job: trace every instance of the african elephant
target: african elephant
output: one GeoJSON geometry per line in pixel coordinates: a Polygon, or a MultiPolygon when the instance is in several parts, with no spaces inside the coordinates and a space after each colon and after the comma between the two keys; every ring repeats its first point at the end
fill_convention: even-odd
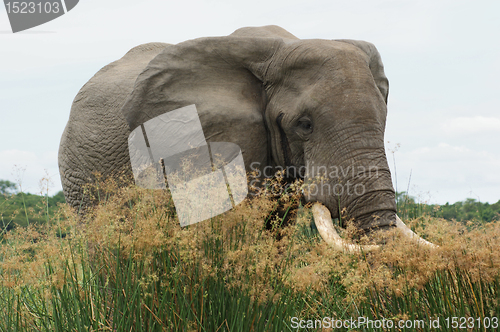
{"type": "Polygon", "coordinates": [[[310,189],[306,196],[309,201],[321,203],[313,209],[320,234],[329,242],[338,247],[347,246],[335,233],[330,216],[337,217],[342,210],[343,220],[354,219],[356,226],[364,232],[401,226],[410,236],[415,236],[396,216],[395,194],[384,148],[384,135],[387,112],[388,85],[380,55],[374,45],[363,41],[347,40],[299,39],[279,26],[241,28],[228,36],[194,39],[174,45],[155,43],[136,46],[122,58],[104,67],[80,90],[73,103],[69,120],[61,140],[59,155],[59,165],[66,201],[75,207],[88,203],[81,187],[91,180],[95,170],[108,177],[118,171],[131,172],[126,139],[131,131],[147,121],[167,112],[192,104],[196,105],[205,136],[209,142],[233,142],[241,148],[247,172],[257,165],[261,171],[267,166],[306,170],[295,176],[303,176],[310,189]]]}

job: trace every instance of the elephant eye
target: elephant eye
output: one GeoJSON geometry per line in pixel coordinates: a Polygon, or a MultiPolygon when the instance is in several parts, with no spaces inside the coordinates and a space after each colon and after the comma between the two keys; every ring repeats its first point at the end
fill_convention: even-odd
{"type": "Polygon", "coordinates": [[[298,128],[303,132],[307,134],[308,134],[312,133],[313,129],[313,125],[311,120],[307,118],[303,118],[298,121],[298,128]]]}

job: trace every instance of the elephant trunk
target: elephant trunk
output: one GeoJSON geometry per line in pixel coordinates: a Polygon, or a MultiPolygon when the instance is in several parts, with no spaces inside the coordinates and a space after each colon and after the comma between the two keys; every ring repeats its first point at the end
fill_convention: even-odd
{"type": "MultiPolygon", "coordinates": [[[[393,228],[399,229],[403,235],[424,246],[435,247],[435,245],[419,237],[400,220],[396,213],[395,192],[392,185],[392,181],[383,143],[383,137],[378,139],[362,140],[359,135],[355,139],[346,140],[346,145],[336,149],[338,151],[356,151],[345,155],[332,153],[332,157],[337,159],[337,166],[329,169],[324,168],[320,171],[320,167],[307,167],[306,183],[309,183],[307,199],[315,202],[312,209],[315,223],[322,238],[336,249],[352,253],[372,251],[379,249],[378,245],[362,246],[350,243],[342,239],[336,232],[332,222],[332,216],[339,217],[344,227],[346,223],[352,220],[357,228],[367,235],[376,230],[387,230],[393,228]],[[363,148],[359,147],[360,142],[363,143],[363,148]]],[[[332,160],[321,161],[321,165],[332,165],[332,160]]]]}
{"type": "Polygon", "coordinates": [[[311,184],[306,188],[309,189],[306,196],[308,200],[323,203],[330,211],[333,216],[339,218],[343,227],[347,226],[345,222],[353,221],[355,226],[364,233],[369,233],[375,229],[396,227],[396,211],[395,194],[383,144],[383,139],[367,141],[360,136],[346,140],[345,146],[335,148],[327,160],[323,160],[319,163],[312,163],[307,167],[306,184],[311,184]],[[318,165],[337,165],[327,167],[318,165]],[[359,144],[364,144],[360,149],[359,144]],[[344,151],[355,151],[350,153],[344,151]]]}

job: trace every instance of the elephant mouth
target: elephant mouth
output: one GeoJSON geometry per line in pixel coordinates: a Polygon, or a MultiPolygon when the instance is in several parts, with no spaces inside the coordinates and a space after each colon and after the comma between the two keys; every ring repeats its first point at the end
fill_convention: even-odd
{"type": "MultiPolygon", "coordinates": [[[[312,208],[313,215],[315,224],[321,236],[326,243],[332,246],[335,250],[353,254],[357,253],[377,251],[381,248],[381,245],[361,245],[350,243],[341,237],[340,236],[333,226],[331,214],[327,207],[320,203],[316,202],[312,208]]],[[[436,245],[422,238],[416,234],[406,225],[402,221],[396,214],[396,227],[404,236],[421,245],[431,248],[437,247],[436,245]]]]}

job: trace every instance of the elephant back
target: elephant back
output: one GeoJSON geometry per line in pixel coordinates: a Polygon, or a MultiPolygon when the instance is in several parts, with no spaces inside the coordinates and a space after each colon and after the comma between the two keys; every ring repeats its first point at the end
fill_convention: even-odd
{"type": "Polygon", "coordinates": [[[133,89],[137,77],[154,57],[170,44],[163,43],[148,43],[133,48],[125,54],[122,58],[107,65],[100,70],[82,87],[73,101],[69,119],[60,142],[59,155],[59,167],[64,194],[67,202],[75,208],[88,206],[90,202],[89,196],[84,195],[84,189],[85,184],[94,182],[96,172],[105,177],[122,172],[131,173],[129,157],[127,153],[127,141],[130,130],[120,110],[133,89]]]}

